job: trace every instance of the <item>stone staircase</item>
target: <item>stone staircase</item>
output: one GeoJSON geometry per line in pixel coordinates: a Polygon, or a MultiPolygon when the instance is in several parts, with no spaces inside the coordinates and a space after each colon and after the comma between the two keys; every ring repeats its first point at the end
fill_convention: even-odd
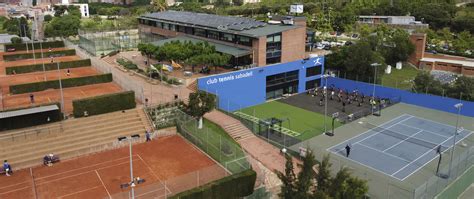
{"type": "Polygon", "coordinates": [[[198,89],[198,83],[196,79],[195,81],[194,81],[187,86],[187,88],[193,92],[196,92],[198,89]]]}
{"type": "MultiPolygon", "coordinates": [[[[62,159],[66,159],[113,148],[120,145],[117,140],[117,137],[135,134],[140,134],[144,140],[144,133],[146,129],[150,129],[151,125],[142,109],[137,108],[121,112],[117,112],[84,118],[70,119],[62,122],[62,128],[56,128],[47,134],[40,136],[31,136],[31,138],[26,137],[20,140],[12,140],[8,143],[2,142],[2,146],[0,150],[0,157],[9,161],[14,169],[18,169],[25,168],[42,164],[42,159],[46,154],[53,153],[62,159]]],[[[6,132],[13,135],[16,132],[6,132]]]]}
{"type": "Polygon", "coordinates": [[[255,135],[245,126],[239,121],[238,120],[226,115],[219,111],[215,110],[206,114],[204,117],[209,120],[217,124],[223,128],[232,138],[238,142],[246,139],[255,137],[255,135]]]}
{"type": "Polygon", "coordinates": [[[251,131],[242,124],[243,123],[237,122],[239,123],[228,124],[230,125],[226,125],[222,128],[235,140],[238,141],[253,137],[255,136],[250,132],[251,131]]]}

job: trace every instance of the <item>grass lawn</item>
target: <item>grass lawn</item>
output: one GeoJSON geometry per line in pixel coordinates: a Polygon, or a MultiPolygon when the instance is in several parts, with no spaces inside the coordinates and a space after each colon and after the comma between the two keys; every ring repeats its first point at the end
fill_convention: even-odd
{"type": "MultiPolygon", "coordinates": [[[[246,108],[240,111],[250,115],[252,115],[261,119],[265,119],[273,117],[280,119],[289,118],[290,122],[283,122],[283,126],[294,131],[301,133],[301,135],[295,137],[300,140],[305,140],[321,134],[323,133],[324,129],[324,115],[296,107],[283,103],[277,101],[273,101],[267,103],[251,107],[246,108]]],[[[331,118],[327,116],[327,127],[329,131],[331,128],[331,118]]],[[[342,124],[336,121],[335,126],[336,128],[342,124]]]]}
{"type": "Polygon", "coordinates": [[[227,163],[230,161],[244,157],[245,155],[241,148],[239,144],[224,131],[221,127],[206,119],[203,119],[203,129],[197,129],[197,120],[191,120],[184,125],[184,127],[193,137],[191,141],[205,152],[214,159],[219,162],[224,166],[227,166],[231,172],[242,170],[241,166],[248,164],[245,158],[233,163],[227,163]]]}
{"type": "Polygon", "coordinates": [[[404,64],[402,69],[398,70],[394,67],[392,67],[391,74],[384,74],[382,77],[382,85],[388,87],[396,88],[406,90],[408,90],[412,88],[412,81],[417,75],[420,71],[413,67],[408,65],[404,64]]]}

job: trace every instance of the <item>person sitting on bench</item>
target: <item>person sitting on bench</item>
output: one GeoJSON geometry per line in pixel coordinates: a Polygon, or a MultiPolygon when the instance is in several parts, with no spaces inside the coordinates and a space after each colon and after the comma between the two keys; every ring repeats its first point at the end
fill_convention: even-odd
{"type": "Polygon", "coordinates": [[[13,172],[10,165],[7,160],[4,160],[3,167],[3,171],[5,172],[6,176],[11,176],[9,175],[13,173],[13,172]]]}
{"type": "Polygon", "coordinates": [[[55,154],[50,153],[52,154],[45,155],[43,159],[43,164],[46,166],[52,166],[53,164],[54,163],[59,162],[59,157],[54,155],[55,154]]]}

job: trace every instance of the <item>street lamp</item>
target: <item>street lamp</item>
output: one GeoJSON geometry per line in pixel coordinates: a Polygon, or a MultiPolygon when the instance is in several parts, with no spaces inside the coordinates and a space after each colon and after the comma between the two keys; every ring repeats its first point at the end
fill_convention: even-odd
{"type": "Polygon", "coordinates": [[[327,92],[328,87],[327,82],[327,78],[331,75],[327,74],[324,74],[323,77],[325,80],[325,85],[323,91],[324,96],[325,94],[324,98],[325,96],[325,109],[324,113],[325,111],[324,124],[324,133],[328,135],[327,126],[327,103],[328,99],[327,101],[328,90],[327,92]]]}
{"type": "Polygon", "coordinates": [[[65,113],[64,106],[64,97],[62,85],[62,81],[60,68],[59,61],[57,63],[57,68],[59,80],[58,79],[59,83],[60,96],[61,100],[61,110],[63,113],[63,119],[65,116],[64,111],[65,113]]]}
{"type": "MultiPolygon", "coordinates": [[[[376,63],[372,63],[371,66],[374,67],[374,78],[373,85],[372,100],[373,102],[375,99],[375,91],[376,85],[377,71],[377,67],[381,65],[382,64],[376,63]]],[[[371,106],[372,114],[373,116],[374,107],[371,106]]]]}
{"type": "Polygon", "coordinates": [[[458,112],[457,113],[456,126],[453,138],[453,144],[451,154],[450,162],[449,166],[448,177],[450,176],[451,172],[453,159],[456,143],[456,138],[458,133],[459,125],[459,120],[461,109],[463,105],[462,103],[458,103],[453,106],[457,109],[458,112]]]}
{"type": "Polygon", "coordinates": [[[130,165],[130,182],[121,185],[121,188],[130,187],[131,187],[131,198],[134,199],[135,199],[134,187],[138,184],[144,182],[144,179],[137,178],[137,181],[134,177],[133,174],[133,170],[132,151],[132,141],[133,141],[140,138],[140,135],[136,134],[135,134],[128,137],[124,136],[125,137],[119,137],[117,138],[119,142],[126,141],[130,142],[129,143],[129,147],[130,165]]]}

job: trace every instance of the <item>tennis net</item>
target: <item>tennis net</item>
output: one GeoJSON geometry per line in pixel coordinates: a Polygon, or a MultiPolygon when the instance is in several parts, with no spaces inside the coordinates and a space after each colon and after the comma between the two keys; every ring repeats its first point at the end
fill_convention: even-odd
{"type": "Polygon", "coordinates": [[[411,143],[425,147],[430,149],[437,150],[438,147],[441,147],[441,152],[446,150],[451,146],[444,145],[442,145],[448,141],[444,141],[441,143],[436,143],[429,141],[410,136],[411,135],[405,135],[399,132],[394,131],[368,122],[364,122],[363,125],[364,126],[372,131],[386,135],[406,141],[411,143]]]}

